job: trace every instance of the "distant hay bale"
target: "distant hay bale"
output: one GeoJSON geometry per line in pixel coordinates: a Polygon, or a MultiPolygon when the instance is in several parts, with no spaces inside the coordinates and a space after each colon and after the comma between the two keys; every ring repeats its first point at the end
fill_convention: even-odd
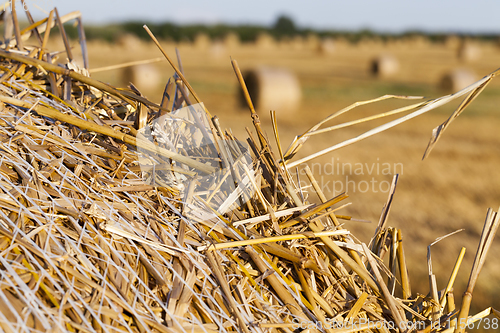
{"type": "Polygon", "coordinates": [[[307,35],[304,41],[305,42],[305,46],[310,50],[317,51],[320,47],[321,43],[321,39],[319,38],[317,34],[315,34],[311,33],[307,35]]]}
{"type": "Polygon", "coordinates": [[[316,48],[316,50],[319,54],[324,55],[329,55],[335,53],[336,49],[336,41],[332,38],[326,38],[321,40],[320,40],[316,48]]]}
{"type": "Polygon", "coordinates": [[[198,33],[195,37],[193,42],[193,46],[197,49],[200,50],[204,50],[208,49],[211,44],[211,40],[209,36],[207,34],[203,33],[198,33]]]}
{"type": "Polygon", "coordinates": [[[454,91],[452,92],[458,91],[470,85],[477,81],[476,74],[472,70],[468,69],[461,68],[457,68],[449,72],[442,76],[441,80],[439,82],[439,87],[444,90],[449,91],[454,91]]]}
{"type": "Polygon", "coordinates": [[[305,43],[303,38],[299,35],[294,35],[296,36],[287,36],[282,38],[277,44],[282,48],[289,50],[303,50],[305,46],[305,43]]]}
{"type": "Polygon", "coordinates": [[[464,62],[472,62],[477,60],[480,59],[482,51],[480,46],[476,43],[472,42],[473,41],[463,40],[458,49],[457,55],[460,60],[464,62]]]}
{"type": "Polygon", "coordinates": [[[305,42],[303,37],[299,35],[295,35],[297,36],[293,36],[290,40],[290,45],[293,50],[303,50],[305,46],[305,42]]]}
{"type": "Polygon", "coordinates": [[[337,37],[335,38],[327,38],[323,40],[327,41],[330,40],[333,46],[334,44],[335,50],[350,48],[352,45],[352,43],[345,37],[337,37]]]}
{"type": "Polygon", "coordinates": [[[382,78],[394,76],[399,70],[399,63],[398,59],[394,56],[390,54],[382,54],[373,59],[370,66],[370,71],[372,75],[382,78]]]}
{"type": "Polygon", "coordinates": [[[143,44],[142,42],[136,35],[128,33],[127,33],[120,35],[117,40],[116,44],[123,48],[127,50],[137,50],[141,48],[142,48],[143,44]]]}
{"type": "Polygon", "coordinates": [[[418,48],[424,48],[429,47],[430,43],[430,41],[428,37],[423,35],[415,35],[404,39],[404,41],[407,47],[418,48]]]}
{"type": "Polygon", "coordinates": [[[276,47],[276,41],[270,34],[266,33],[260,33],[257,37],[255,41],[255,46],[260,49],[272,49],[276,47]]]}
{"type": "MultiPolygon", "coordinates": [[[[370,51],[370,50],[383,48],[385,46],[384,45],[383,41],[379,38],[374,37],[372,38],[364,38],[356,43],[356,46],[358,49],[370,51]]],[[[402,48],[402,42],[398,40],[395,40],[392,44],[393,49],[394,48],[402,48]]]]}
{"type": "Polygon", "coordinates": [[[455,35],[450,35],[446,37],[444,43],[445,47],[452,50],[457,50],[457,49],[460,45],[462,41],[461,42],[461,38],[455,35]]]}
{"type": "Polygon", "coordinates": [[[222,42],[226,48],[230,49],[239,47],[241,43],[239,35],[234,32],[228,32],[224,37],[222,42]]]}
{"type": "MultiPolygon", "coordinates": [[[[248,90],[257,111],[264,114],[271,110],[274,110],[279,113],[291,112],[292,113],[298,109],[302,96],[300,84],[296,76],[288,70],[276,68],[260,67],[245,72],[244,77],[248,90]]],[[[246,101],[240,92],[240,101],[242,105],[246,105],[246,101]]]]}
{"type": "Polygon", "coordinates": [[[123,68],[122,73],[122,82],[124,85],[128,85],[132,83],[140,90],[153,90],[158,88],[162,84],[162,80],[161,73],[158,69],[154,64],[141,64],[143,65],[132,66],[123,68]]]}
{"type": "Polygon", "coordinates": [[[224,42],[222,41],[216,41],[210,45],[209,50],[209,55],[214,58],[220,58],[224,57],[227,53],[227,48],[224,42]]]}

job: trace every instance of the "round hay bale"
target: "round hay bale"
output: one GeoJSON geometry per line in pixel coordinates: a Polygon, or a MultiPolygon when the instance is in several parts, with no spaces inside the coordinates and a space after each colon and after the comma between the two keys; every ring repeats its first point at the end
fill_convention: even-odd
{"type": "Polygon", "coordinates": [[[476,73],[469,69],[459,68],[451,71],[445,74],[441,79],[439,83],[440,88],[446,91],[454,91],[452,92],[458,91],[470,85],[477,81],[476,73]]]}
{"type": "Polygon", "coordinates": [[[162,82],[161,72],[158,69],[154,64],[141,64],[143,65],[132,66],[123,68],[122,73],[122,83],[127,86],[132,82],[140,91],[154,90],[161,86],[162,82]]]}
{"type": "MultiPolygon", "coordinates": [[[[279,113],[292,113],[299,108],[302,95],[300,84],[296,76],[291,72],[284,69],[264,67],[259,67],[245,72],[243,76],[249,92],[255,107],[258,112],[266,115],[270,110],[274,110],[279,113]]],[[[239,100],[242,106],[246,106],[246,102],[240,90],[239,100]]]]}
{"type": "Polygon", "coordinates": [[[239,47],[241,43],[239,36],[239,35],[234,32],[230,32],[226,34],[223,39],[223,43],[226,48],[231,49],[239,47]]]}
{"type": "Polygon", "coordinates": [[[125,34],[120,35],[117,40],[117,45],[118,45],[126,50],[137,50],[142,48],[143,44],[142,42],[136,35],[128,33],[123,33],[125,34]]]}
{"type": "Polygon", "coordinates": [[[329,55],[335,53],[336,47],[336,43],[334,39],[332,38],[326,38],[321,40],[320,40],[316,49],[319,54],[325,55],[329,55]]]}
{"type": "Polygon", "coordinates": [[[457,55],[460,60],[464,62],[472,62],[477,60],[480,59],[481,55],[481,47],[477,44],[473,42],[465,40],[460,44],[460,46],[458,49],[457,55]]]}
{"type": "Polygon", "coordinates": [[[270,34],[266,33],[260,33],[257,37],[255,41],[255,46],[260,49],[272,49],[276,47],[276,41],[270,34]]]}
{"type": "Polygon", "coordinates": [[[217,59],[225,57],[227,55],[227,51],[226,46],[223,41],[217,41],[213,42],[209,49],[209,54],[212,58],[216,58],[217,59]]]}
{"type": "Polygon", "coordinates": [[[370,67],[371,74],[377,77],[382,78],[394,76],[399,70],[399,62],[397,58],[390,54],[384,54],[379,56],[372,60],[370,67]]]}
{"type": "Polygon", "coordinates": [[[301,36],[297,35],[295,36],[290,36],[282,37],[280,41],[277,42],[277,44],[280,48],[288,50],[294,50],[299,51],[304,49],[304,40],[301,36]]]}
{"type": "Polygon", "coordinates": [[[305,44],[307,48],[307,49],[315,51],[318,50],[321,44],[321,40],[317,34],[311,33],[307,35],[305,39],[305,44]]]}
{"type": "MultiPolygon", "coordinates": [[[[372,38],[364,38],[359,41],[355,44],[358,49],[362,52],[371,52],[371,50],[378,49],[384,49],[384,45],[383,42],[384,41],[379,38],[374,37],[372,38]]],[[[402,42],[398,40],[394,40],[394,41],[391,46],[392,49],[401,49],[402,47],[402,42]]],[[[380,55],[383,56],[385,55],[380,55]]]]}
{"type": "Polygon", "coordinates": [[[303,37],[299,35],[296,35],[291,38],[289,43],[292,49],[295,50],[303,50],[305,45],[305,42],[303,37]]]}
{"type": "Polygon", "coordinates": [[[414,35],[403,38],[402,39],[403,44],[406,49],[411,48],[417,49],[428,48],[430,45],[431,47],[430,40],[427,36],[421,35],[414,35]]]}
{"type": "Polygon", "coordinates": [[[193,43],[194,47],[199,50],[204,50],[208,49],[211,44],[211,40],[209,36],[207,34],[203,33],[198,33],[195,37],[193,43]]]}
{"type": "Polygon", "coordinates": [[[445,38],[444,43],[445,47],[452,50],[457,50],[457,49],[460,45],[462,41],[460,37],[456,35],[450,35],[445,38]]]}

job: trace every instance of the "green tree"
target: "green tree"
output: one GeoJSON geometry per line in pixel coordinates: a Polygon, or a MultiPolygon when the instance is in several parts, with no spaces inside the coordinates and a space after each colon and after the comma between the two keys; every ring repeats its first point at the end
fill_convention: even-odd
{"type": "Polygon", "coordinates": [[[294,22],[293,21],[290,17],[283,15],[281,15],[274,24],[273,29],[277,37],[290,36],[297,34],[297,29],[294,22]]]}

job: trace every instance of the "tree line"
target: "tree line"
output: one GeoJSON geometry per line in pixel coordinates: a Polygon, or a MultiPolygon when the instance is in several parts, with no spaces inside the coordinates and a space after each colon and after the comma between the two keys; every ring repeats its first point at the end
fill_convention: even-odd
{"type": "MultiPolygon", "coordinates": [[[[237,25],[227,24],[216,24],[212,25],[198,24],[178,24],[170,22],[155,22],[133,21],[103,25],[88,25],[84,27],[86,36],[88,40],[99,39],[111,42],[117,41],[122,35],[129,34],[134,35],[141,39],[150,40],[149,36],[143,28],[144,23],[148,26],[157,38],[176,42],[193,41],[199,33],[205,34],[213,40],[221,39],[230,33],[234,34],[243,42],[254,42],[260,34],[266,33],[272,36],[278,41],[296,36],[307,36],[313,34],[321,38],[331,38],[342,37],[353,43],[367,39],[378,38],[384,40],[417,36],[424,36],[435,42],[443,42],[449,34],[445,33],[431,33],[420,31],[409,31],[402,33],[382,33],[367,29],[363,29],[356,31],[328,30],[319,30],[298,27],[290,17],[280,15],[272,26],[244,24],[237,25]]],[[[477,35],[457,33],[459,36],[493,40],[497,40],[499,36],[495,34],[481,34],[477,35]]],[[[67,23],[65,29],[71,38],[78,38],[77,28],[67,23]]]]}

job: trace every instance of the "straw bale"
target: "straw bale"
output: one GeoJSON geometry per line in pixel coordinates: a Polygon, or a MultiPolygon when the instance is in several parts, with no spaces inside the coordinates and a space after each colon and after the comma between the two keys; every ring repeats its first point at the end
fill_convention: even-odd
{"type": "Polygon", "coordinates": [[[142,64],[140,65],[126,67],[121,70],[121,76],[122,84],[126,86],[132,83],[138,88],[147,91],[153,90],[159,88],[163,84],[163,80],[160,69],[154,64],[142,64]]]}
{"type": "Polygon", "coordinates": [[[212,43],[211,38],[205,33],[198,33],[195,37],[193,42],[193,46],[197,49],[200,50],[207,50],[210,46],[212,43]]]}
{"type": "Polygon", "coordinates": [[[255,41],[255,45],[258,49],[267,50],[273,49],[276,48],[277,44],[276,39],[275,41],[274,37],[267,33],[260,33],[257,37],[255,41]]]}
{"type": "Polygon", "coordinates": [[[294,36],[289,39],[287,44],[289,45],[291,49],[297,51],[304,50],[306,46],[306,43],[303,37],[299,35],[295,35],[297,36],[294,36]]]}
{"type": "Polygon", "coordinates": [[[228,55],[228,51],[227,53],[228,48],[224,42],[222,41],[215,41],[210,45],[209,50],[209,55],[213,58],[222,58],[228,55]]]}
{"type": "Polygon", "coordinates": [[[305,38],[304,42],[307,48],[308,49],[314,51],[318,51],[321,45],[321,41],[320,37],[316,34],[312,33],[309,33],[305,38]]]}
{"type": "Polygon", "coordinates": [[[136,51],[140,49],[143,45],[143,43],[136,35],[128,33],[124,33],[119,36],[117,40],[117,45],[129,51],[136,51]]]}
{"type": "Polygon", "coordinates": [[[478,60],[481,58],[482,52],[481,46],[479,44],[469,40],[463,40],[458,48],[457,53],[458,58],[463,62],[473,62],[478,60]]]}
{"type": "MultiPolygon", "coordinates": [[[[383,49],[384,47],[384,42],[382,39],[375,37],[371,37],[373,38],[364,38],[360,41],[355,44],[358,49],[362,52],[372,52],[372,50],[377,49],[383,49]]],[[[401,48],[402,44],[402,42],[398,40],[395,40],[391,42],[390,48],[392,49],[397,48],[401,48]]]]}
{"type": "Polygon", "coordinates": [[[450,71],[444,74],[439,82],[439,87],[446,91],[457,91],[462,89],[472,84],[477,81],[477,75],[470,69],[462,68],[458,68],[450,71]]]}
{"type": "Polygon", "coordinates": [[[391,77],[397,74],[399,70],[399,62],[397,58],[391,54],[387,53],[378,56],[371,61],[370,69],[370,73],[375,76],[380,78],[384,78],[391,77]]]}
{"type": "Polygon", "coordinates": [[[447,35],[444,41],[444,46],[448,49],[456,52],[456,51],[460,46],[462,42],[462,38],[456,35],[447,35]]]}
{"type": "Polygon", "coordinates": [[[352,47],[352,43],[345,37],[340,37],[342,36],[333,38],[329,37],[323,39],[335,48],[331,50],[333,51],[341,49],[347,49],[352,47]]]}
{"type": "MultiPolygon", "coordinates": [[[[299,165],[301,161],[290,161],[306,141],[322,124],[357,106],[399,96],[387,95],[371,101],[360,102],[333,114],[296,138],[286,152],[275,153],[248,96],[245,82],[236,62],[231,61],[250,109],[256,136],[250,130],[245,141],[238,141],[231,132],[222,130],[218,119],[207,110],[181,71],[176,67],[155,37],[147,30],[176,73],[167,84],[161,105],[152,102],[133,89],[119,89],[94,79],[71,60],[59,66],[38,56],[44,48],[43,41],[27,50],[14,43],[11,50],[0,46],[0,153],[0,330],[6,332],[249,332],[367,332],[382,325],[384,333],[410,332],[400,324],[423,323],[422,332],[464,332],[464,327],[447,327],[438,323],[463,322],[498,312],[490,308],[475,317],[468,315],[473,289],[500,222],[500,212],[489,210],[459,314],[454,311],[453,284],[461,261],[460,256],[446,287],[439,295],[429,255],[430,291],[418,294],[411,291],[401,230],[386,226],[399,176],[395,175],[374,236],[368,246],[352,236],[339,220],[356,220],[339,212],[348,196],[345,192],[327,200],[308,166],[299,171],[307,176],[308,186],[297,185],[287,170],[299,165]],[[316,205],[309,201],[313,194],[320,200],[316,205]]],[[[369,118],[374,119],[413,109],[411,113],[337,145],[345,146],[377,133],[458,97],[450,95],[369,118]]],[[[292,75],[269,69],[256,76],[286,85],[292,75]]],[[[463,93],[477,94],[498,73],[491,73],[463,93]]],[[[429,150],[455,116],[434,131],[429,150]]],[[[276,141],[280,146],[277,127],[273,128],[276,141]]],[[[15,31],[20,32],[13,9],[15,31]]],[[[455,115],[460,114],[468,103],[463,103],[455,115]]],[[[65,43],[68,60],[72,49],[65,43]]],[[[324,150],[301,159],[309,160],[324,150]]],[[[274,83],[264,89],[274,91],[274,83]]],[[[347,127],[352,121],[337,126],[347,127]]]]}
{"type": "MultiPolygon", "coordinates": [[[[282,68],[258,67],[245,72],[244,77],[246,83],[250,94],[257,110],[263,114],[267,114],[270,110],[274,110],[281,114],[292,113],[299,109],[302,96],[300,84],[298,78],[290,71],[282,68]]],[[[240,101],[243,106],[245,101],[240,93],[240,101]]]]}
{"type": "Polygon", "coordinates": [[[234,32],[228,32],[224,37],[222,42],[227,49],[234,49],[240,46],[241,44],[240,38],[239,35],[234,32]]]}
{"type": "Polygon", "coordinates": [[[320,40],[316,49],[319,54],[324,55],[329,55],[334,54],[337,48],[337,44],[335,40],[332,38],[325,38],[320,40]]]}
{"type": "Polygon", "coordinates": [[[431,46],[431,42],[429,38],[427,36],[421,35],[416,35],[406,38],[405,40],[407,47],[416,48],[425,48],[431,46]]]}

